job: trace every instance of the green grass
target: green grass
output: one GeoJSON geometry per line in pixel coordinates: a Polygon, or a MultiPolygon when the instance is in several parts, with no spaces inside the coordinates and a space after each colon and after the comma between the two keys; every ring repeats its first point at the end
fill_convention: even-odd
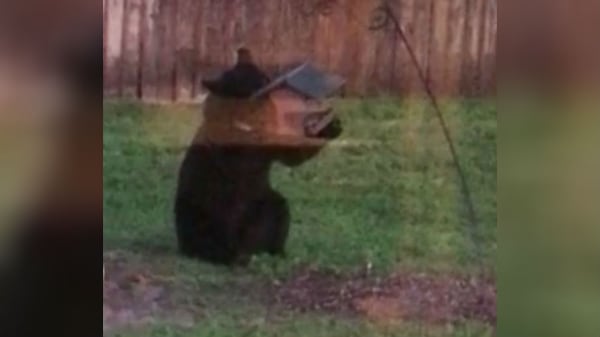
{"type": "MultiPolygon", "coordinates": [[[[401,268],[467,271],[482,265],[493,270],[496,251],[496,109],[494,101],[449,102],[444,104],[444,112],[457,144],[462,164],[467,174],[479,220],[477,227],[470,227],[465,216],[465,203],[460,191],[455,168],[437,119],[427,104],[419,101],[400,101],[392,99],[339,100],[337,109],[345,127],[343,136],[331,144],[313,160],[298,168],[291,169],[277,165],[272,173],[273,184],[289,199],[293,217],[288,244],[288,260],[259,257],[242,273],[182,259],[176,256],[172,207],[178,167],[185,148],[198,125],[199,112],[195,106],[145,106],[115,102],[105,104],[104,133],[104,249],[124,251],[133,256],[141,256],[176,283],[191,285],[218,303],[209,324],[196,329],[182,331],[159,324],[156,330],[129,332],[123,336],[242,336],[248,328],[236,325],[228,310],[239,305],[245,296],[226,296],[236,287],[265,277],[284,277],[299,266],[308,265],[347,273],[371,264],[376,272],[385,273],[401,268]]],[[[328,321],[324,318],[298,317],[250,330],[248,336],[416,336],[408,330],[374,331],[362,322],[328,321]]],[[[467,328],[435,333],[430,336],[472,336],[467,328]]],[[[250,297],[244,316],[261,309],[250,297]]]]}

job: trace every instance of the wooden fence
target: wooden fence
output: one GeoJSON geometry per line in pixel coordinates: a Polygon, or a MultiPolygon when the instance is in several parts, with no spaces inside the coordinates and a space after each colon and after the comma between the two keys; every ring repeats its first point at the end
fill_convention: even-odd
{"type": "MultiPolygon", "coordinates": [[[[104,0],[104,42],[105,96],[135,98],[151,101],[158,100],[188,101],[197,97],[202,91],[199,82],[202,77],[213,76],[233,62],[235,49],[243,44],[252,50],[259,65],[272,72],[290,64],[309,59],[322,68],[345,76],[348,80],[347,92],[351,94],[405,94],[419,92],[423,88],[401,42],[391,29],[375,31],[368,29],[380,0],[104,0]],[[313,3],[330,3],[331,11],[307,13],[313,3]]],[[[445,95],[482,95],[493,94],[495,90],[495,74],[497,19],[495,0],[396,0],[391,2],[435,91],[445,95]]]]}

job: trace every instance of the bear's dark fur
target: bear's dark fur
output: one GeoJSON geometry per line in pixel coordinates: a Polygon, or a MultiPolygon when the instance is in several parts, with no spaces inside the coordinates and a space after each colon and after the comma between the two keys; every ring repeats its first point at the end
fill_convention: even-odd
{"type": "MultiPolygon", "coordinates": [[[[189,148],[181,165],[175,203],[175,218],[177,238],[180,252],[186,256],[198,258],[217,264],[246,264],[253,254],[266,253],[273,255],[283,255],[290,222],[290,213],[287,200],[270,186],[269,172],[273,162],[278,161],[288,166],[297,166],[319,153],[320,147],[302,146],[280,146],[195,144],[189,148]]],[[[327,133],[338,136],[340,125],[337,121],[331,126],[339,129],[327,133]]]]}

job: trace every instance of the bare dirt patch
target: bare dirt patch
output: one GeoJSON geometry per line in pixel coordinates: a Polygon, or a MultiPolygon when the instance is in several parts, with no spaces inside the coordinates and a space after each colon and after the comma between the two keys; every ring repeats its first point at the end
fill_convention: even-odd
{"type": "Polygon", "coordinates": [[[112,255],[104,258],[105,275],[103,285],[103,313],[104,331],[119,327],[137,327],[158,321],[171,323],[183,326],[190,326],[194,324],[194,319],[200,315],[198,308],[183,307],[175,302],[174,290],[171,285],[153,275],[151,266],[133,263],[117,255],[112,255]]]}
{"type": "Polygon", "coordinates": [[[284,282],[275,286],[276,290],[273,301],[290,310],[305,312],[316,311],[340,314],[360,315],[378,323],[387,324],[408,321],[416,321],[431,324],[455,324],[467,321],[477,321],[496,326],[496,285],[493,277],[440,274],[414,273],[398,273],[385,278],[375,278],[357,275],[345,276],[311,270],[303,270],[284,282]]]}
{"type": "Polygon", "coordinates": [[[236,299],[227,305],[245,303],[253,305],[265,305],[276,312],[322,313],[353,319],[367,319],[379,325],[392,325],[419,322],[429,325],[445,325],[476,321],[492,327],[496,327],[496,285],[493,276],[483,275],[479,276],[450,273],[419,273],[412,271],[400,272],[380,278],[361,273],[349,274],[336,274],[308,268],[299,269],[282,281],[271,282],[262,277],[232,283],[230,287],[206,288],[212,294],[203,293],[204,304],[192,289],[187,287],[185,282],[176,282],[172,279],[161,278],[159,268],[151,262],[115,254],[105,257],[104,304],[104,323],[105,331],[122,328],[136,328],[158,322],[183,327],[192,327],[203,318],[202,308],[210,312],[210,298],[219,299],[223,294],[236,299]]]}

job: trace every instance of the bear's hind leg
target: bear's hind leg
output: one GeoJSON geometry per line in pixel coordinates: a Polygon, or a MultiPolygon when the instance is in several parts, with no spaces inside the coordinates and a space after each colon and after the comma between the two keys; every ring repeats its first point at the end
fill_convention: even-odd
{"type": "Polygon", "coordinates": [[[241,235],[241,244],[240,255],[247,256],[255,254],[266,253],[273,255],[285,256],[285,245],[289,231],[290,215],[288,203],[279,193],[272,191],[267,196],[256,202],[249,208],[248,213],[244,220],[244,226],[241,235]]]}
{"type": "Polygon", "coordinates": [[[201,237],[199,220],[197,215],[195,214],[193,205],[189,204],[183,197],[178,196],[175,205],[175,222],[177,243],[179,252],[183,255],[189,257],[197,257],[200,253],[199,248],[201,245],[201,237]]]}
{"type": "Polygon", "coordinates": [[[291,218],[288,202],[282,195],[275,191],[273,191],[266,208],[264,216],[265,229],[267,230],[266,236],[267,240],[267,251],[269,254],[276,255],[285,256],[285,247],[287,240],[291,218]]]}
{"type": "Polygon", "coordinates": [[[186,198],[177,198],[175,209],[175,218],[176,234],[179,253],[190,258],[196,258],[213,263],[222,264],[230,264],[234,262],[235,258],[235,254],[232,244],[234,244],[233,240],[225,230],[225,225],[207,214],[203,214],[198,208],[186,201],[186,198]]]}

